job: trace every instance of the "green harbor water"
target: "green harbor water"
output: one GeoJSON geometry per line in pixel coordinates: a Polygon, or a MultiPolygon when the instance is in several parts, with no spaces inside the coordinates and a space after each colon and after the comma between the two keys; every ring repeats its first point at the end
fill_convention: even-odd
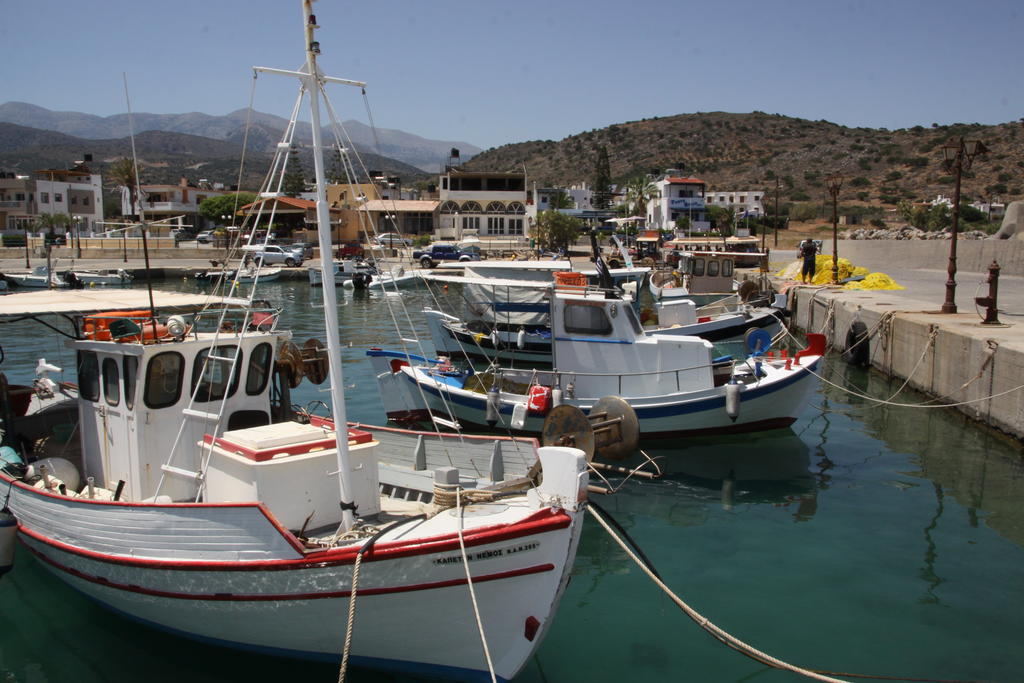
{"type": "MultiPolygon", "coordinates": [[[[592,497],[626,529],[674,591],[716,625],[773,656],[804,667],[840,672],[919,678],[1010,682],[1024,680],[1024,475],[1020,444],[978,426],[951,410],[882,406],[823,383],[792,428],[759,434],[643,444],[668,473],[658,481],[627,481],[616,495],[592,497]]],[[[211,647],[142,627],[105,611],[55,579],[21,549],[14,570],[0,580],[0,683],[144,681],[152,683],[234,681],[337,681],[337,667],[211,647]]],[[[564,681],[683,681],[737,683],[798,680],[794,674],[772,670],[720,644],[688,619],[590,519],[585,527],[571,581],[553,625],[536,656],[516,680],[525,683],[564,681]]],[[[364,349],[397,344],[395,325],[383,294],[338,289],[348,419],[379,423],[383,412],[364,349]]],[[[38,357],[70,370],[73,358],[46,328],[21,323],[0,325],[0,342],[6,357],[0,368],[14,382],[29,380],[38,357]]],[[[261,295],[283,309],[282,326],[295,330],[295,342],[324,337],[316,291],[299,282],[280,282],[261,287],[261,295]]],[[[849,367],[830,354],[822,372],[831,382],[877,398],[889,398],[903,382],[849,367]]],[[[413,290],[395,298],[415,325],[429,295],[413,290]]],[[[322,388],[304,383],[292,398],[302,404],[328,399],[322,388]]],[[[353,681],[404,680],[359,669],[348,676],[353,681]]],[[[926,398],[904,390],[893,401],[920,404],[926,398]]],[[[179,289],[192,283],[166,283],[179,289]]]]}

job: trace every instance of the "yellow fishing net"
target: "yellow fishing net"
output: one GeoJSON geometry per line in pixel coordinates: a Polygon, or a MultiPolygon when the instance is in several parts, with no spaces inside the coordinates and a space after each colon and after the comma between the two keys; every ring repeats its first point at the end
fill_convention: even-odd
{"type": "MultiPolygon", "coordinates": [[[[890,290],[905,289],[884,273],[871,273],[867,268],[855,266],[847,259],[840,257],[838,261],[838,277],[839,281],[853,277],[862,277],[863,279],[846,283],[842,285],[845,289],[872,290],[890,290]]],[[[818,254],[815,259],[816,265],[815,276],[811,282],[816,285],[830,285],[833,280],[833,260],[831,255],[824,255],[818,254]]],[[[778,277],[793,280],[801,280],[802,260],[798,260],[791,263],[777,273],[778,277]]]]}

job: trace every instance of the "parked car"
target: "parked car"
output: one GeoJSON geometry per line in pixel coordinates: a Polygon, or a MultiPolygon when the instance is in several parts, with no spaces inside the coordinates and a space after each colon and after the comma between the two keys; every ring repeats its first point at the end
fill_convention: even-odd
{"type": "Polygon", "coordinates": [[[351,241],[349,242],[344,242],[335,246],[335,257],[342,259],[362,259],[365,254],[365,250],[359,242],[351,241]]]}
{"type": "Polygon", "coordinates": [[[480,261],[480,254],[478,250],[470,251],[461,249],[456,245],[448,243],[433,243],[425,250],[415,250],[412,255],[413,260],[417,260],[425,268],[432,268],[437,262],[446,261],[480,261]]]}
{"type": "Polygon", "coordinates": [[[376,237],[376,245],[393,248],[407,246],[411,246],[412,242],[408,239],[397,233],[382,233],[376,237]]]}
{"type": "Polygon", "coordinates": [[[202,244],[212,243],[214,238],[214,231],[210,230],[206,230],[198,233],[195,238],[195,241],[202,244]]]}
{"type": "Polygon", "coordinates": [[[301,265],[304,260],[303,250],[302,247],[295,248],[294,245],[268,245],[264,247],[258,246],[244,246],[242,250],[250,254],[256,263],[269,264],[282,264],[288,267],[293,267],[301,265]]]}

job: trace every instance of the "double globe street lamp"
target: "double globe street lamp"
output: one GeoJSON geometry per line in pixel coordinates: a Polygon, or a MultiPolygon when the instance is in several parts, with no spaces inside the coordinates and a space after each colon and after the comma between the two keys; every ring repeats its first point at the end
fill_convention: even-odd
{"type": "Polygon", "coordinates": [[[988,151],[984,144],[977,140],[966,140],[961,136],[956,141],[951,141],[942,147],[943,159],[943,169],[950,174],[955,174],[955,187],[952,202],[952,218],[949,263],[948,264],[945,300],[941,308],[941,313],[956,314],[957,310],[955,299],[956,282],[955,277],[957,269],[956,257],[962,171],[970,169],[975,157],[988,151]]]}

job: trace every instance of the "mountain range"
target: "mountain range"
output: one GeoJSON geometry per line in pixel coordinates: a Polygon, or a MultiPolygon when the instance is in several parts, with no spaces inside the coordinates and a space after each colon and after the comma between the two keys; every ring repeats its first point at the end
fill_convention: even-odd
{"type": "MultiPolygon", "coordinates": [[[[249,130],[248,149],[259,151],[271,151],[288,124],[287,119],[264,113],[241,109],[222,116],[216,116],[195,112],[180,114],[132,113],[131,124],[136,134],[151,131],[185,134],[233,143],[239,152],[248,122],[249,130]]],[[[353,143],[361,153],[374,153],[397,160],[426,172],[436,173],[453,147],[460,149],[462,158],[469,158],[481,149],[467,142],[431,140],[399,130],[376,129],[376,142],[373,128],[354,120],[342,123],[353,143]]],[[[128,137],[129,119],[127,113],[103,117],[74,111],[54,111],[31,104],[13,101],[0,104],[0,122],[61,133],[85,140],[112,140],[128,137]]],[[[297,125],[296,137],[299,142],[310,142],[311,136],[310,125],[306,123],[297,125]]]]}

